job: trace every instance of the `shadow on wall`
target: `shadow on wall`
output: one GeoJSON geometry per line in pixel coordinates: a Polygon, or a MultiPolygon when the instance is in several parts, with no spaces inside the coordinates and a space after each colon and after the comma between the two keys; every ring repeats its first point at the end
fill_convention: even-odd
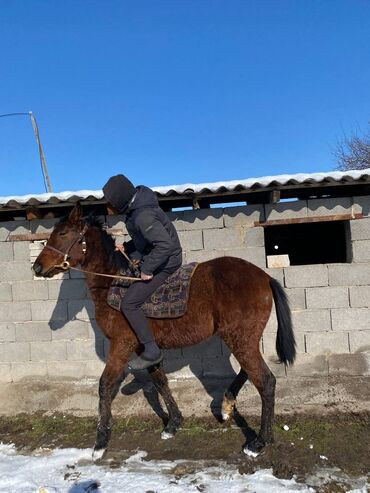
{"type": "MultiPolygon", "coordinates": [[[[220,407],[224,392],[236,375],[230,361],[230,352],[226,345],[216,336],[195,346],[187,348],[165,351],[164,369],[168,375],[174,372],[183,372],[182,378],[186,378],[193,375],[198,379],[208,394],[212,398],[211,409],[214,416],[219,419],[220,407]]],[[[94,305],[91,299],[86,297],[86,285],[84,279],[66,279],[60,282],[59,297],[49,323],[51,330],[56,331],[65,331],[65,338],[80,345],[80,352],[83,356],[83,343],[86,343],[86,358],[92,358],[91,349],[91,342],[94,341],[95,353],[101,361],[105,361],[107,355],[109,342],[101,332],[94,318],[94,305]]],[[[141,390],[156,414],[165,420],[166,415],[160,403],[159,396],[147,371],[133,373],[134,378],[122,387],[121,392],[127,396],[132,395],[141,390]]]]}

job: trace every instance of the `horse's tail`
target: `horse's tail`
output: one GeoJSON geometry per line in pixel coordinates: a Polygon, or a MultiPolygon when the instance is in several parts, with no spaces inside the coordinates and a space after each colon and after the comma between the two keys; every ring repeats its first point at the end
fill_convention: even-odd
{"type": "Polygon", "coordinates": [[[275,279],[271,278],[270,283],[274,299],[278,326],[277,326],[276,349],[280,362],[286,365],[292,365],[296,356],[296,345],[293,330],[291,312],[287,295],[279,282],[275,279]]]}

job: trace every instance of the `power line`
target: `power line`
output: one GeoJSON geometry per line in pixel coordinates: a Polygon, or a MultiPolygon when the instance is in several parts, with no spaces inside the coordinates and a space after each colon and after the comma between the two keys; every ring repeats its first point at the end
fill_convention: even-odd
{"type": "Polygon", "coordinates": [[[47,167],[40,138],[37,122],[31,110],[28,113],[24,112],[18,112],[5,114],[1,114],[0,117],[17,116],[28,116],[30,117],[36,141],[38,146],[41,166],[42,171],[43,175],[45,189],[49,194],[51,191],[51,185],[47,167]]]}

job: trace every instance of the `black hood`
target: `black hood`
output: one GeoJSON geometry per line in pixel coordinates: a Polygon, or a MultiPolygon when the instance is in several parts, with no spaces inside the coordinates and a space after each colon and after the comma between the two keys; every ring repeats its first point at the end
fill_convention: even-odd
{"type": "Polygon", "coordinates": [[[159,205],[158,200],[154,192],[149,188],[145,186],[141,185],[136,188],[136,193],[132,202],[129,208],[129,212],[142,208],[147,207],[158,207],[159,205]]]}
{"type": "Polygon", "coordinates": [[[133,184],[124,175],[120,174],[110,178],[103,188],[104,197],[118,212],[122,213],[126,210],[128,206],[130,201],[134,195],[136,190],[133,184]]]}

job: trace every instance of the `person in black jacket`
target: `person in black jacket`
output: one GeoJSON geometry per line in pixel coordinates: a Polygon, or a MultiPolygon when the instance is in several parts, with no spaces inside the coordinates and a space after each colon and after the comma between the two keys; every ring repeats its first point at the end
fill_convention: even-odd
{"type": "Polygon", "coordinates": [[[117,245],[117,249],[126,252],[130,258],[137,261],[140,265],[141,277],[142,282],[135,282],[129,288],[121,304],[121,310],[133,329],[139,341],[144,347],[143,352],[135,359],[130,362],[130,367],[135,370],[144,369],[161,362],[163,354],[155,342],[147,320],[141,308],[143,304],[158,287],[165,281],[167,277],[178,269],[182,262],[182,250],[176,230],[172,223],[164,212],[159,206],[157,198],[153,191],[145,186],[135,187],[125,176],[120,174],[110,178],[103,188],[104,197],[111,206],[120,214],[125,214],[125,224],[131,240],[121,245],[117,245]]]}

